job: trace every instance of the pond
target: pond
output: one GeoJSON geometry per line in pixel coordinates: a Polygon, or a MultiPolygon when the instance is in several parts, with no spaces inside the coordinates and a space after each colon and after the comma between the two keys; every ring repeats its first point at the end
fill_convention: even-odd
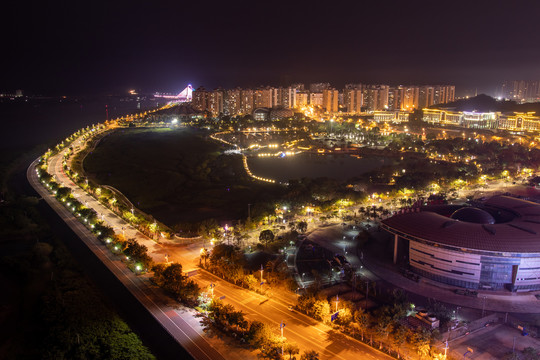
{"type": "Polygon", "coordinates": [[[274,179],[281,182],[285,182],[292,179],[325,177],[332,178],[339,180],[345,180],[375,170],[380,167],[393,164],[395,160],[391,158],[383,157],[360,157],[348,155],[325,155],[303,153],[292,156],[278,157],[252,157],[248,158],[248,164],[252,173],[258,176],[274,179]]]}

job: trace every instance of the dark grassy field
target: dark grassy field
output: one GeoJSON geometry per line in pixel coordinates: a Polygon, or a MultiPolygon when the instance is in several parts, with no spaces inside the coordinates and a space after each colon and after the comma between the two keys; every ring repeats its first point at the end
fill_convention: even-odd
{"type": "Polygon", "coordinates": [[[140,209],[154,216],[171,227],[178,223],[197,222],[211,218],[221,221],[246,218],[248,204],[252,204],[252,211],[267,203],[273,207],[272,200],[283,191],[278,185],[269,185],[257,183],[248,178],[243,169],[240,155],[223,155],[224,146],[207,138],[207,133],[200,130],[187,128],[177,129],[121,129],[105,137],[84,162],[85,171],[99,183],[113,186],[122,192],[140,209]]]}

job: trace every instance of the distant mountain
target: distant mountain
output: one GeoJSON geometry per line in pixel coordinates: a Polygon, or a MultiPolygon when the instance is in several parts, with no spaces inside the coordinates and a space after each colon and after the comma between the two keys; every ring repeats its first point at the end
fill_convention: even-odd
{"type": "Polygon", "coordinates": [[[457,111],[466,111],[489,112],[528,112],[535,111],[536,115],[540,115],[540,103],[534,103],[518,104],[514,101],[501,100],[501,101],[484,94],[477,95],[479,96],[466,99],[461,99],[450,103],[433,105],[429,108],[442,109],[451,109],[457,111]]]}

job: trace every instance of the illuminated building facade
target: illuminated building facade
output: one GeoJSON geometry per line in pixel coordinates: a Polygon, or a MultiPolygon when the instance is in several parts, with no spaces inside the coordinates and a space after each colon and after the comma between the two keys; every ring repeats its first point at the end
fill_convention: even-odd
{"type": "Polygon", "coordinates": [[[540,290],[540,243],[537,238],[540,233],[540,224],[537,220],[540,215],[540,205],[529,201],[503,196],[496,196],[475,207],[449,205],[422,209],[418,212],[413,212],[396,215],[382,221],[381,227],[394,235],[393,243],[394,247],[393,258],[395,264],[398,260],[407,262],[413,271],[429,279],[458,287],[491,290],[527,291],[540,290]]]}
{"type": "Polygon", "coordinates": [[[501,129],[513,131],[540,131],[540,117],[534,116],[535,112],[523,113],[516,112],[512,115],[500,115],[498,119],[498,128],[501,129]]]}
{"type": "Polygon", "coordinates": [[[501,97],[514,100],[520,102],[535,102],[540,100],[540,81],[522,81],[506,81],[502,84],[501,89],[501,97]]]}
{"type": "Polygon", "coordinates": [[[210,91],[201,86],[193,92],[192,106],[198,111],[207,112],[214,116],[225,115],[232,116],[252,114],[255,108],[275,108],[300,109],[309,106],[320,108],[329,114],[337,113],[341,110],[353,115],[368,112],[388,110],[393,111],[411,111],[419,107],[423,103],[431,105],[442,101],[453,101],[454,86],[403,86],[393,87],[383,85],[347,84],[342,92],[332,88],[329,83],[310,84],[310,91],[303,91],[304,84],[297,84],[287,87],[264,87],[253,89],[244,89],[238,88],[225,90],[220,88],[210,91]]]}
{"type": "Polygon", "coordinates": [[[373,119],[378,122],[392,122],[396,123],[405,122],[409,121],[409,112],[403,111],[374,111],[373,114],[373,119]]]}
{"type": "Polygon", "coordinates": [[[362,108],[364,104],[363,101],[363,92],[361,86],[355,87],[351,87],[354,85],[347,85],[343,92],[344,102],[345,107],[348,113],[354,114],[362,112],[362,108]]]}
{"type": "Polygon", "coordinates": [[[313,106],[317,106],[322,107],[323,103],[323,95],[321,91],[321,93],[315,92],[310,92],[309,97],[309,104],[313,106]]]}
{"type": "Polygon", "coordinates": [[[503,114],[499,112],[460,112],[437,109],[423,109],[423,120],[429,123],[441,125],[452,125],[475,129],[496,129],[512,131],[521,131],[534,132],[540,130],[540,117],[534,115],[534,112],[524,113],[503,114]]]}
{"type": "Polygon", "coordinates": [[[200,87],[193,91],[192,96],[193,94],[192,101],[192,106],[194,109],[202,112],[207,110],[208,106],[208,92],[203,86],[200,87]]]}
{"type": "Polygon", "coordinates": [[[295,99],[296,106],[300,108],[303,107],[307,106],[309,103],[309,92],[299,91],[297,92],[296,93],[296,101],[295,99]]]}
{"type": "Polygon", "coordinates": [[[339,98],[339,94],[338,90],[332,89],[325,89],[327,90],[323,90],[323,102],[322,106],[325,112],[332,113],[334,113],[338,111],[339,98]]]}
{"type": "Polygon", "coordinates": [[[498,120],[499,114],[494,112],[469,112],[465,111],[462,112],[461,121],[460,125],[464,127],[470,128],[485,129],[496,129],[498,120]]]}

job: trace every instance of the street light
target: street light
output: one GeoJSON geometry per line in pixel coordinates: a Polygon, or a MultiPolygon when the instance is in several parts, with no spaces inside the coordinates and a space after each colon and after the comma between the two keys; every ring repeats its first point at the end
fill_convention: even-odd
{"type": "Polygon", "coordinates": [[[284,344],[284,339],[283,330],[286,325],[283,321],[280,324],[281,333],[282,345],[282,350],[281,355],[285,354],[284,353],[284,347],[283,342],[284,344]]]}
{"type": "Polygon", "coordinates": [[[368,299],[369,287],[369,281],[366,281],[366,292],[365,307],[366,312],[367,310],[368,299]]]}
{"type": "Polygon", "coordinates": [[[261,286],[262,288],[263,278],[263,266],[261,263],[261,270],[260,268],[261,274],[261,286]]]}

